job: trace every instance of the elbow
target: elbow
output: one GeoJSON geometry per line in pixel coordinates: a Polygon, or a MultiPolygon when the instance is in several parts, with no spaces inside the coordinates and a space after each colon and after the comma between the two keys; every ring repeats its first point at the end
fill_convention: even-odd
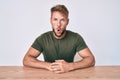
{"type": "Polygon", "coordinates": [[[23,59],[23,66],[27,66],[25,61],[23,59]]]}
{"type": "Polygon", "coordinates": [[[90,66],[95,66],[95,58],[93,56],[90,63],[92,65],[90,66]]]}
{"type": "Polygon", "coordinates": [[[26,66],[26,62],[24,58],[23,61],[23,66],[26,66]]]}
{"type": "Polygon", "coordinates": [[[27,58],[25,56],[23,59],[23,66],[27,67],[29,62],[27,58]]]}
{"type": "Polygon", "coordinates": [[[87,67],[91,67],[95,66],[95,60],[94,56],[90,56],[92,57],[89,57],[86,59],[87,67]]]}

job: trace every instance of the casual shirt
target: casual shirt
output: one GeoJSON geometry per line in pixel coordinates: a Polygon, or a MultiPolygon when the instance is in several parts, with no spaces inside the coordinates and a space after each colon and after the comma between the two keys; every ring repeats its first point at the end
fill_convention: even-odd
{"type": "Polygon", "coordinates": [[[65,37],[61,39],[58,39],[54,37],[53,32],[54,31],[50,31],[43,34],[36,38],[36,39],[32,45],[32,47],[38,50],[43,53],[44,58],[46,62],[55,62],[53,61],[58,60],[62,59],[68,62],[73,62],[74,58],[74,57],[76,53],[77,52],[85,48],[87,48],[87,46],[85,42],[81,36],[77,33],[75,33],[71,31],[67,30],[66,33],[65,37]]]}

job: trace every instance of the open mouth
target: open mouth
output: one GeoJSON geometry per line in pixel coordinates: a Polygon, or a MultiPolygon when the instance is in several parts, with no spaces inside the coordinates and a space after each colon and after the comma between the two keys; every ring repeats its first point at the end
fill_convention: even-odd
{"type": "Polygon", "coordinates": [[[56,31],[61,31],[59,29],[56,31]]]}
{"type": "Polygon", "coordinates": [[[55,29],[57,30],[53,29],[55,36],[60,37],[65,33],[65,30],[63,30],[59,28],[55,29]]]}
{"type": "Polygon", "coordinates": [[[62,29],[57,29],[57,32],[60,32],[61,30],[62,29]]]}

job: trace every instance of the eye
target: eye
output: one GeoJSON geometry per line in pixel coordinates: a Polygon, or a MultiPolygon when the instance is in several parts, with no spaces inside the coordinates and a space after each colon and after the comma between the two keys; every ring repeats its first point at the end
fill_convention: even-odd
{"type": "Polygon", "coordinates": [[[61,19],[62,22],[65,22],[65,19],[61,19]]]}
{"type": "Polygon", "coordinates": [[[57,18],[52,19],[55,21],[57,21],[57,18]]]}

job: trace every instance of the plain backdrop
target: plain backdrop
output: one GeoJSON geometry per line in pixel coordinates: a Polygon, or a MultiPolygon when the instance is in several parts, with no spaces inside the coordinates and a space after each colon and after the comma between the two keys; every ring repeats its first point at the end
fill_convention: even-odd
{"type": "MultiPolygon", "coordinates": [[[[15,65],[22,66],[22,60],[27,51],[36,38],[37,37],[43,33],[52,30],[51,27],[50,20],[49,22],[50,16],[50,8],[55,5],[58,4],[64,4],[68,9],[70,13],[69,17],[70,21],[68,26],[67,29],[78,33],[82,36],[93,53],[95,57],[96,61],[96,65],[120,65],[120,0],[0,0],[0,66],[15,65]]],[[[79,55],[75,56],[75,60],[79,60],[79,55]]],[[[42,54],[38,59],[44,60],[42,54]]]]}

